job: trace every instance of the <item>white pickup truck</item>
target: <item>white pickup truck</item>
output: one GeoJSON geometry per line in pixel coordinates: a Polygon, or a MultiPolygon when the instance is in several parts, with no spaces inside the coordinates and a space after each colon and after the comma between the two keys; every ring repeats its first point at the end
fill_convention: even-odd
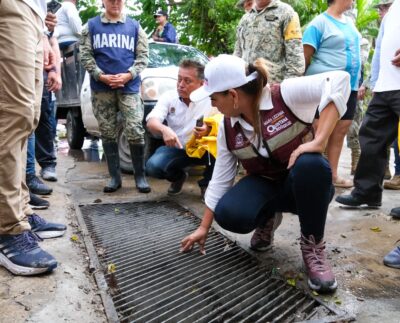
{"type": "MultiPolygon", "coordinates": [[[[100,137],[98,125],[92,110],[89,76],[84,71],[79,61],[79,51],[77,45],[72,45],[62,52],[62,68],[63,88],[57,94],[57,117],[66,119],[67,138],[70,149],[81,149],[85,136],[89,134],[96,137],[100,137]]],[[[206,64],[208,59],[203,53],[192,47],[178,44],[162,43],[149,41],[149,62],[148,66],[141,74],[142,81],[141,90],[141,95],[144,105],[144,117],[152,110],[161,94],[168,90],[176,88],[176,83],[179,63],[182,59],[187,58],[194,59],[206,64]]],[[[121,124],[118,137],[119,150],[122,170],[126,172],[132,172],[132,167],[128,143],[123,133],[121,124]]],[[[154,137],[146,131],[146,154],[148,158],[158,144],[154,137]]]]}

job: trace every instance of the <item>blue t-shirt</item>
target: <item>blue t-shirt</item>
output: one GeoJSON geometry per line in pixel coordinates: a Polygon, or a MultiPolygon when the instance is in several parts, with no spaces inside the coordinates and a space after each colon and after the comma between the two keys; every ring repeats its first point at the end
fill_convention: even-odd
{"type": "Polygon", "coordinates": [[[350,74],[351,80],[351,88],[356,91],[358,88],[361,69],[360,44],[361,36],[350,18],[345,16],[345,21],[340,21],[329,15],[326,12],[313,19],[307,27],[303,35],[303,44],[312,46],[315,50],[311,63],[306,72],[306,75],[312,75],[335,70],[341,70],[346,71],[350,74]]]}

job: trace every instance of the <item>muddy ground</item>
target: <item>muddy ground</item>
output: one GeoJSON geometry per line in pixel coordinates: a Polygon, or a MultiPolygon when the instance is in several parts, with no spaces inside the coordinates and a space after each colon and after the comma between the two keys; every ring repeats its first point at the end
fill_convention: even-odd
{"type": "MultiPolygon", "coordinates": [[[[69,151],[65,141],[60,141],[59,146],[57,171],[59,178],[58,183],[48,183],[55,190],[49,198],[51,205],[49,210],[37,212],[48,220],[62,222],[68,224],[68,231],[64,237],[42,242],[42,247],[53,254],[60,264],[53,274],[30,278],[13,276],[4,269],[0,267],[0,322],[106,322],[107,320],[97,286],[89,269],[89,260],[77,222],[74,205],[98,202],[116,202],[142,200],[152,200],[166,197],[168,183],[150,178],[152,193],[146,195],[136,193],[131,175],[123,175],[123,188],[115,194],[106,195],[101,192],[107,177],[106,165],[102,159],[101,149],[94,149],[90,142],[86,140],[83,151],[69,151]]],[[[400,191],[385,191],[382,208],[375,210],[355,210],[343,209],[334,201],[330,205],[326,230],[327,249],[339,284],[338,290],[334,296],[317,296],[327,303],[351,314],[360,322],[400,322],[400,270],[385,267],[382,263],[383,256],[394,247],[396,242],[400,237],[400,221],[394,221],[388,215],[391,208],[400,205],[400,191]]],[[[299,226],[297,217],[291,214],[284,214],[283,223],[276,232],[275,246],[271,252],[254,254],[265,265],[287,278],[294,278],[297,285],[306,289],[299,246],[299,226]]],[[[197,177],[192,175],[185,185],[182,194],[173,199],[190,208],[196,215],[201,216],[203,207],[199,190],[196,184],[197,177]]],[[[250,235],[239,235],[223,232],[244,248],[248,250],[250,235]]],[[[348,176],[350,167],[349,152],[346,148],[341,163],[340,174],[348,176]]],[[[339,194],[347,191],[337,190],[339,194]]]]}

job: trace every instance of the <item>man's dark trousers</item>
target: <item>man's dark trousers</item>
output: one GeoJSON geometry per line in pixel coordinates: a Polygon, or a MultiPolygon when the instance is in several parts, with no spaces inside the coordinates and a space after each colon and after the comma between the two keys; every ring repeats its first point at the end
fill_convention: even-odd
{"type": "Polygon", "coordinates": [[[387,148],[397,136],[400,113],[400,90],[394,91],[376,92],[373,97],[369,105],[359,133],[359,138],[361,150],[360,159],[354,177],[354,183],[355,187],[351,194],[356,197],[366,200],[377,202],[381,202],[382,198],[382,184],[384,176],[386,163],[388,158],[387,152],[387,148]]]}

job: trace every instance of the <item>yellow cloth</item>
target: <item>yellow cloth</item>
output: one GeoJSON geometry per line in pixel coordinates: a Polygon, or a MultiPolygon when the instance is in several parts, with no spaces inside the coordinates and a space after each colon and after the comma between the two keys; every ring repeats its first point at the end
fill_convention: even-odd
{"type": "Polygon", "coordinates": [[[186,145],[186,152],[189,157],[198,158],[202,158],[206,151],[210,152],[216,159],[217,155],[217,136],[218,132],[219,124],[223,119],[223,115],[219,113],[204,119],[204,123],[211,127],[211,130],[209,134],[197,140],[193,134],[186,145]]]}

